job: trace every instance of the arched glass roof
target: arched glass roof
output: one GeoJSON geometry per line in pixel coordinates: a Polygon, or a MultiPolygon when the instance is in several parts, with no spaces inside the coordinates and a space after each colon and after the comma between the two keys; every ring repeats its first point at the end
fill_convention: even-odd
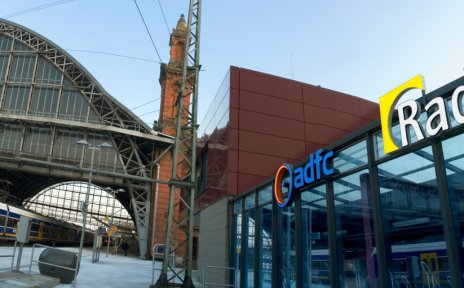
{"type": "MultiPolygon", "coordinates": [[[[45,216],[54,218],[81,226],[83,221],[81,210],[81,206],[85,199],[88,186],[88,183],[82,182],[65,182],[50,187],[42,191],[35,196],[25,201],[25,207],[45,216]]],[[[104,227],[111,223],[111,216],[114,210],[114,219],[113,223],[118,229],[129,233],[135,230],[134,223],[128,212],[121,204],[118,200],[114,201],[113,194],[115,190],[111,189],[107,191],[96,185],[91,185],[90,189],[89,208],[86,228],[93,230],[100,226],[104,227]]],[[[128,193],[120,191],[119,193],[128,193]]]]}
{"type": "MultiPolygon", "coordinates": [[[[68,217],[65,221],[81,223],[80,207],[70,207],[69,216],[64,212],[56,212],[54,200],[48,199],[45,195],[34,197],[39,191],[50,191],[52,196],[58,188],[54,185],[68,181],[86,181],[93,169],[92,183],[103,187],[109,186],[122,187],[128,191],[127,196],[117,197],[126,208],[131,207],[130,213],[136,224],[140,244],[140,255],[145,255],[148,236],[150,207],[149,197],[150,193],[153,167],[153,153],[155,148],[169,149],[173,141],[172,137],[155,131],[141,120],[131,111],[106,92],[91,74],[75,59],[64,50],[49,40],[33,31],[0,18],[0,161],[0,194],[0,199],[20,206],[26,198],[29,202],[30,208],[37,206],[44,214],[55,213],[57,218],[68,217]],[[112,149],[92,149],[105,142],[111,144],[112,149]],[[76,144],[81,140],[86,140],[91,146],[76,144]]],[[[90,222],[94,226],[109,213],[106,211],[98,213],[90,222]]],[[[108,204],[96,202],[98,206],[107,208],[108,204]]],[[[68,198],[57,194],[57,201],[68,198]]],[[[67,200],[63,200],[63,205],[67,205],[67,200]]]]}

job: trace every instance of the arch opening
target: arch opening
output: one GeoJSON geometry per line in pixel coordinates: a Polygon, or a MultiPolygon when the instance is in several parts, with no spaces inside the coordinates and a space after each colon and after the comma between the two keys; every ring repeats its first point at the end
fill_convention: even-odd
{"type": "MultiPolygon", "coordinates": [[[[85,200],[86,194],[89,187],[87,182],[80,182],[73,181],[69,182],[65,182],[53,185],[41,191],[34,196],[24,201],[24,207],[42,215],[77,225],[82,226],[83,219],[81,210],[82,204],[85,200]]],[[[101,187],[93,184],[90,187],[89,202],[86,229],[94,231],[99,227],[109,227],[111,220],[111,215],[114,215],[113,226],[116,226],[121,233],[132,233],[136,230],[134,222],[129,212],[121,203],[117,198],[122,196],[116,193],[116,199],[114,199],[112,191],[108,191],[101,187]]]]}

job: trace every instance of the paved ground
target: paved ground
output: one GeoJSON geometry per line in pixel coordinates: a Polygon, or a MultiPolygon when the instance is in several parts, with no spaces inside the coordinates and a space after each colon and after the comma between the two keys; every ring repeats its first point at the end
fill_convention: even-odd
{"type": "MultiPolygon", "coordinates": [[[[83,254],[81,268],[76,280],[75,287],[82,288],[126,288],[139,287],[148,288],[152,282],[152,262],[147,260],[142,260],[133,256],[113,255],[110,254],[107,259],[104,249],[100,255],[100,261],[96,263],[92,263],[92,250],[90,249],[84,249],[83,254]]],[[[1,255],[11,255],[13,251],[13,247],[0,247],[0,271],[9,271],[11,266],[11,258],[5,257],[1,255]]],[[[31,254],[32,248],[26,247],[23,252],[20,271],[28,275],[29,272],[29,264],[31,260],[31,254]]],[[[37,263],[33,262],[31,269],[31,274],[36,275],[40,275],[37,263]]],[[[33,260],[37,260],[43,249],[41,248],[34,252],[33,260]]],[[[5,286],[0,283],[0,287],[54,287],[52,286],[5,286]]],[[[73,287],[73,284],[58,284],[57,288],[73,287]]],[[[77,252],[77,248],[62,248],[69,251],[77,252]]],[[[155,271],[155,281],[158,279],[159,271],[155,271]]],[[[161,263],[157,262],[157,267],[160,267],[161,263]]],[[[201,287],[198,283],[196,286],[201,287]]],[[[16,268],[16,261],[14,266],[16,268]]]]}

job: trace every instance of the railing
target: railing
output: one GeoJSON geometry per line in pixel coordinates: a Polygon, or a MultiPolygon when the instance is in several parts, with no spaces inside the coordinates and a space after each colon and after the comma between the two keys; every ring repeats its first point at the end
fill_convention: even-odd
{"type": "Polygon", "coordinates": [[[401,284],[398,284],[397,279],[393,273],[392,274],[391,270],[388,270],[390,276],[391,286],[392,287],[397,288],[404,287],[408,288],[412,288],[411,283],[410,285],[408,278],[405,276],[407,275],[400,274],[398,278],[401,280],[401,284]],[[402,283],[402,287],[401,285],[402,283]]]}
{"type": "Polygon", "coordinates": [[[73,282],[74,286],[77,277],[78,267],[76,267],[80,264],[77,262],[76,261],[76,266],[75,268],[71,268],[63,266],[52,264],[50,263],[37,260],[33,260],[35,249],[37,247],[48,248],[54,250],[62,251],[62,249],[60,249],[44,245],[40,244],[33,244],[30,261],[29,268],[29,274],[31,274],[32,263],[35,262],[39,264],[42,264],[54,267],[61,268],[67,270],[74,271],[75,274],[73,282]]]}
{"type": "Polygon", "coordinates": [[[353,272],[355,275],[356,283],[356,287],[358,288],[362,288],[367,286],[365,281],[361,278],[361,276],[360,272],[354,264],[350,263],[351,268],[353,272]]]}
{"type": "Polygon", "coordinates": [[[449,274],[446,278],[448,283],[451,288],[453,287],[452,284],[451,280],[452,280],[451,276],[449,274]]]}
{"type": "Polygon", "coordinates": [[[410,285],[409,281],[405,275],[402,275],[401,278],[400,278],[404,286],[408,288],[412,288],[411,283],[410,285]]]}
{"type": "Polygon", "coordinates": [[[427,284],[429,288],[435,288],[436,280],[433,273],[425,262],[421,261],[420,264],[427,278],[427,284]]]}
{"type": "MultiPolygon", "coordinates": [[[[152,284],[155,284],[155,270],[161,271],[162,270],[161,268],[157,268],[155,267],[156,261],[156,256],[161,257],[161,259],[164,255],[164,244],[155,244],[152,248],[152,284]],[[155,253],[155,251],[158,251],[157,247],[163,247],[163,253],[155,253]]],[[[172,268],[175,269],[176,257],[175,252],[172,252],[172,264],[172,268]]],[[[171,246],[171,251],[172,251],[172,247],[171,246]]]]}
{"type": "Polygon", "coordinates": [[[208,265],[204,267],[203,272],[203,279],[202,277],[203,283],[203,288],[207,287],[208,285],[211,286],[233,287],[236,287],[235,284],[216,283],[206,281],[206,272],[208,269],[211,270],[215,269],[217,270],[221,270],[234,271],[234,274],[237,268],[233,267],[229,267],[213,266],[208,266],[208,265]]]}
{"type": "MultiPolygon", "coordinates": [[[[12,257],[11,265],[10,270],[10,271],[14,271],[13,270],[14,261],[16,254],[17,241],[15,241],[14,244],[13,254],[9,255],[8,254],[6,255],[0,255],[0,257],[12,257]]],[[[11,241],[11,238],[10,239],[11,241]]]]}

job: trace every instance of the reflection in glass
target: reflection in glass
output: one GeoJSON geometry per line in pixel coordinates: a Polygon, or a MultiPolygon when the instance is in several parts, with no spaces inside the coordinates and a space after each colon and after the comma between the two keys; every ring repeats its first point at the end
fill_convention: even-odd
{"type": "MultiPolygon", "coordinates": [[[[447,179],[448,187],[451,201],[453,220],[454,220],[453,227],[455,227],[458,243],[463,243],[464,239],[463,234],[464,236],[464,152],[462,148],[462,144],[464,140],[464,133],[443,142],[443,147],[447,179]]],[[[458,245],[458,251],[456,251],[459,255],[458,259],[464,259],[463,245],[458,245]]],[[[464,273],[462,270],[461,273],[464,273]]]]}
{"type": "MultiPolygon", "coordinates": [[[[242,214],[238,214],[233,216],[233,229],[232,233],[233,235],[232,239],[233,243],[232,260],[232,267],[235,268],[234,282],[237,287],[240,285],[240,274],[241,276],[240,269],[240,259],[242,254],[241,247],[241,241],[242,237],[241,232],[242,214]]],[[[237,203],[236,201],[234,204],[237,203]]]]}
{"type": "Polygon", "coordinates": [[[240,199],[242,198],[238,199],[234,202],[233,207],[234,205],[234,214],[238,214],[242,213],[242,199],[240,199]]]}
{"type": "Polygon", "coordinates": [[[301,194],[302,203],[301,210],[302,233],[303,273],[303,283],[304,287],[330,287],[328,240],[327,215],[327,205],[319,205],[323,202],[326,202],[326,196],[325,185],[306,191],[301,194]]]}
{"type": "Polygon", "coordinates": [[[354,174],[349,175],[334,182],[334,198],[339,203],[335,203],[336,223],[337,250],[339,262],[339,277],[342,287],[377,287],[377,278],[375,266],[375,246],[373,233],[372,214],[372,209],[369,194],[369,173],[365,170],[354,174]]]}
{"type": "Polygon", "coordinates": [[[366,141],[362,141],[355,144],[341,151],[337,152],[337,156],[334,160],[334,168],[340,172],[344,172],[357,167],[367,164],[367,146],[366,141]]]}
{"type": "Polygon", "coordinates": [[[254,287],[254,272],[255,250],[255,233],[256,229],[255,224],[255,210],[250,210],[244,214],[245,218],[244,219],[244,228],[245,234],[244,236],[246,240],[244,244],[243,254],[245,258],[245,276],[244,274],[245,280],[245,287],[254,287]]]}
{"type": "Polygon", "coordinates": [[[272,287],[272,204],[267,205],[259,209],[260,217],[260,222],[259,229],[260,235],[258,235],[260,242],[259,252],[258,258],[260,272],[259,270],[259,288],[268,288],[272,287]]]}
{"type": "Polygon", "coordinates": [[[272,185],[270,185],[259,189],[258,194],[259,192],[258,198],[259,196],[258,202],[259,200],[259,205],[261,205],[272,201],[273,194],[273,190],[272,185]]]}
{"type": "Polygon", "coordinates": [[[245,209],[250,209],[255,207],[255,193],[252,193],[250,194],[245,197],[245,209]]]}
{"type": "Polygon", "coordinates": [[[436,180],[433,154],[430,147],[422,149],[379,165],[379,183],[381,190],[381,202],[387,248],[387,263],[390,281],[398,285],[410,285],[414,287],[433,287],[448,287],[446,278],[450,275],[447,266],[447,252],[444,240],[440,202],[436,180]]]}
{"type": "Polygon", "coordinates": [[[383,132],[379,131],[374,134],[374,145],[376,160],[385,156],[384,151],[384,147],[382,133],[383,132]]]}
{"type": "Polygon", "coordinates": [[[221,84],[203,120],[198,133],[199,138],[206,137],[210,135],[217,129],[224,128],[227,123],[229,117],[224,117],[228,114],[230,103],[229,104],[230,75],[230,70],[229,70],[221,84]]]}
{"type": "Polygon", "coordinates": [[[291,288],[296,287],[296,252],[295,229],[295,214],[294,203],[292,206],[283,208],[278,208],[282,210],[280,216],[281,225],[279,225],[281,230],[280,235],[282,251],[281,257],[282,260],[280,264],[281,279],[282,287],[287,288],[291,288]]]}

